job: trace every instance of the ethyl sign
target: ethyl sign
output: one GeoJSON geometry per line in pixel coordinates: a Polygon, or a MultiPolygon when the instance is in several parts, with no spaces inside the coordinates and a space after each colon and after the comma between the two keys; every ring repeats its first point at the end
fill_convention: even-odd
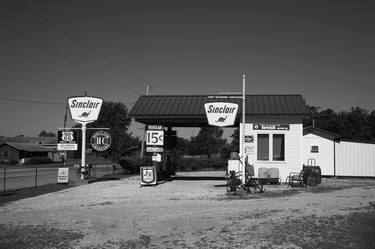
{"type": "Polygon", "coordinates": [[[68,98],[68,104],[69,106],[72,119],[73,120],[80,123],[88,123],[96,121],[98,117],[102,104],[103,100],[101,98],[85,96],[80,96],[82,97],[72,97],[68,98]]]}
{"type": "Polygon", "coordinates": [[[222,102],[210,102],[212,103],[207,103],[204,105],[209,125],[218,126],[230,126],[234,125],[235,120],[237,113],[238,108],[238,104],[234,103],[222,102]]]}

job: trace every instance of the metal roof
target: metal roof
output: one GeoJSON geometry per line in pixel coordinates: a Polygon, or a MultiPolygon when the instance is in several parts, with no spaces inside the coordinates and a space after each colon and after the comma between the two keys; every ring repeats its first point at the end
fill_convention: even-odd
{"type": "Polygon", "coordinates": [[[310,126],[303,129],[303,135],[312,134],[328,139],[333,140],[337,139],[341,137],[339,134],[333,133],[323,129],[321,129],[317,127],[310,126]]]}
{"type": "MultiPolygon", "coordinates": [[[[212,98],[207,95],[142,95],[137,101],[131,110],[128,116],[135,118],[136,121],[147,124],[170,124],[173,126],[203,126],[207,125],[206,115],[204,108],[204,104],[210,102],[230,102],[239,104],[236,123],[238,124],[239,118],[242,111],[242,98],[231,98],[223,96],[212,98]]],[[[246,95],[246,115],[282,115],[306,117],[310,113],[304,100],[301,95],[246,95]]]]}
{"type": "Polygon", "coordinates": [[[26,151],[31,152],[46,152],[55,151],[54,149],[48,148],[45,147],[37,144],[27,143],[21,143],[8,142],[1,144],[0,147],[7,145],[8,145],[18,150],[26,151]]]}

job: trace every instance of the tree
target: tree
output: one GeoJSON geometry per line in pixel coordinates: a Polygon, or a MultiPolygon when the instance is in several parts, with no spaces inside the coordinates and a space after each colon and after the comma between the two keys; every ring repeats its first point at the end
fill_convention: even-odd
{"type": "MultiPolygon", "coordinates": [[[[106,151],[97,153],[106,158],[110,158],[113,160],[119,160],[121,156],[126,156],[130,148],[135,146],[140,147],[140,143],[139,139],[133,136],[128,130],[131,120],[128,115],[128,110],[124,103],[117,102],[119,103],[111,102],[103,102],[100,113],[98,119],[94,122],[87,125],[88,128],[109,128],[109,132],[111,136],[112,142],[110,147],[106,151]]],[[[88,130],[87,134],[88,134],[87,138],[91,138],[89,137],[96,131],[88,130]]]]}
{"type": "Polygon", "coordinates": [[[342,111],[338,113],[329,108],[324,110],[319,111],[321,107],[315,107],[311,106],[310,109],[312,115],[308,118],[303,121],[304,127],[310,126],[314,124],[316,128],[317,127],[340,135],[342,138],[356,140],[375,140],[375,133],[374,129],[375,125],[375,113],[374,111],[370,113],[366,110],[362,108],[358,107],[352,107],[350,111],[342,111]]]}
{"type": "Polygon", "coordinates": [[[44,130],[42,130],[39,134],[38,136],[41,137],[54,137],[57,135],[55,133],[51,132],[47,132],[44,130]]]}
{"type": "Polygon", "coordinates": [[[181,158],[188,152],[190,144],[190,141],[187,139],[181,137],[177,137],[177,152],[179,157],[181,158]]]}
{"type": "Polygon", "coordinates": [[[221,128],[217,127],[203,127],[205,128],[201,128],[197,136],[191,138],[191,142],[190,151],[192,155],[196,155],[203,154],[207,155],[208,158],[211,158],[211,155],[220,151],[221,147],[225,145],[226,143],[226,139],[222,139],[221,136],[223,135],[223,131],[221,128]]]}
{"type": "Polygon", "coordinates": [[[239,152],[239,128],[236,128],[231,136],[233,138],[231,144],[230,142],[229,148],[230,152],[239,152]]]}

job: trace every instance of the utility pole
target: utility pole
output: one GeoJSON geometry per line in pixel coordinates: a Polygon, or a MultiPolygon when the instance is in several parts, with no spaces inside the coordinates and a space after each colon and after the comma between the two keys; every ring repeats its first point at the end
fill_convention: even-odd
{"type": "Polygon", "coordinates": [[[242,158],[242,173],[243,171],[242,183],[245,184],[246,180],[246,174],[245,169],[246,171],[245,158],[245,150],[244,146],[245,136],[245,129],[246,121],[245,114],[246,116],[245,107],[246,102],[245,85],[245,74],[243,74],[243,85],[242,104],[242,126],[242,152],[241,150],[242,158]]]}
{"type": "MultiPolygon", "coordinates": [[[[144,151],[144,144],[146,133],[146,126],[145,124],[143,131],[144,129],[143,136],[140,138],[142,138],[141,141],[142,142],[141,145],[141,159],[143,159],[144,151]]],[[[146,94],[147,96],[150,95],[150,86],[148,83],[146,86],[146,94]]]]}
{"type": "Polygon", "coordinates": [[[148,83],[146,86],[146,95],[151,95],[150,89],[150,85],[148,83]]]}

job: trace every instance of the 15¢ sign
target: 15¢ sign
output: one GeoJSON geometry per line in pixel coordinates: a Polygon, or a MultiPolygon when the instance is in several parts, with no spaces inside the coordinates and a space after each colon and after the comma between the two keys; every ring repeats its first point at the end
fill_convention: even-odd
{"type": "Polygon", "coordinates": [[[93,148],[94,149],[98,151],[103,151],[107,150],[110,147],[111,143],[111,137],[109,133],[105,131],[96,131],[91,137],[91,144],[93,148]]]}
{"type": "Polygon", "coordinates": [[[155,146],[163,146],[164,142],[164,131],[162,130],[147,130],[146,143],[146,145],[155,146]]]}

